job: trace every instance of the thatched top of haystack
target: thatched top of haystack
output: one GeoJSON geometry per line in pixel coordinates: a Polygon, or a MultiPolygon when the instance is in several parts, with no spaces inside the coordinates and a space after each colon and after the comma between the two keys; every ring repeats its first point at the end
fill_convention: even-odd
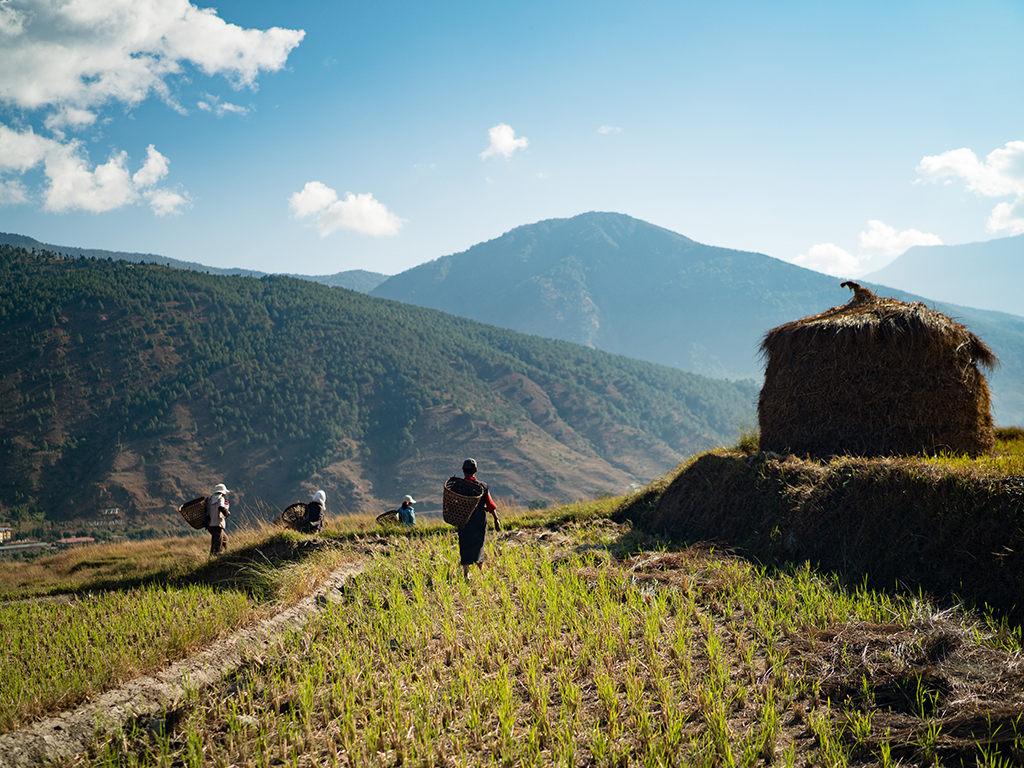
{"type": "Polygon", "coordinates": [[[854,291],[854,296],[845,304],[815,315],[781,325],[767,332],[761,344],[761,353],[770,358],[789,358],[795,351],[822,342],[841,345],[865,342],[887,346],[897,344],[916,355],[928,356],[928,352],[952,347],[968,353],[975,364],[991,368],[998,362],[996,356],[983,341],[961,324],[920,302],[907,303],[891,298],[880,297],[855,282],[848,281],[840,284],[854,291]]]}

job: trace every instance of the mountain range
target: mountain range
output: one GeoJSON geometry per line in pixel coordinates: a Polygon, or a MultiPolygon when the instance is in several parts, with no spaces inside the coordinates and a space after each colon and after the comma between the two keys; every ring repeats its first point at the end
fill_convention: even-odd
{"type": "Polygon", "coordinates": [[[864,276],[865,280],[926,296],[937,301],[982,308],[1020,315],[1024,312],[1024,234],[989,241],[956,245],[915,246],[909,249],[887,266],[864,276]]]}
{"type": "MultiPolygon", "coordinates": [[[[219,275],[244,276],[259,278],[270,274],[261,271],[242,268],[220,268],[158,255],[47,244],[23,235],[8,233],[0,233],[0,245],[8,245],[34,252],[45,252],[66,257],[104,259],[161,265],[181,269],[219,275]]],[[[342,287],[367,293],[388,277],[384,274],[358,269],[326,275],[313,276],[278,273],[337,287],[342,287]]]]}
{"type": "MultiPolygon", "coordinates": [[[[372,295],[431,308],[533,334],[573,342],[718,378],[760,378],[763,369],[758,347],[766,330],[844,303],[851,297],[835,278],[760,254],[704,245],[676,233],[618,213],[587,213],[567,219],[555,219],[524,226],[457,254],[444,256],[389,278],[372,290],[372,295]]],[[[933,301],[922,296],[875,283],[863,283],[877,293],[907,301],[922,301],[967,325],[993,348],[1002,364],[989,375],[995,421],[1003,425],[1024,424],[1024,317],[933,301]]]]}
{"type": "Polygon", "coordinates": [[[100,508],[119,507],[137,518],[171,524],[176,506],[224,481],[247,510],[264,518],[323,487],[332,513],[382,511],[410,492],[424,511],[439,508],[442,484],[468,454],[476,457],[496,496],[528,502],[616,494],[655,478],[699,450],[735,440],[741,425],[753,423],[757,387],[752,381],[725,382],[560,341],[530,336],[423,308],[284,276],[224,276],[123,260],[65,257],[0,245],[0,495],[0,512],[17,521],[44,513],[50,520],[86,518],[100,508]]]}
{"type": "MultiPolygon", "coordinates": [[[[269,507],[295,500],[313,485],[327,486],[339,511],[365,511],[415,489],[430,508],[437,471],[472,453],[490,457],[495,491],[524,500],[613,493],[656,476],[703,447],[733,440],[740,424],[752,424],[762,363],[758,348],[764,333],[777,325],[845,303],[850,295],[834,278],[759,254],[709,246],[620,213],[590,213],[519,227],[500,237],[390,277],[360,270],[299,280],[243,270],[221,270],[156,256],[64,248],[13,235],[0,286],[0,341],[7,352],[0,373],[0,510],[44,505],[66,516],[107,503],[153,512],[223,479],[269,507]]],[[[878,294],[925,302],[968,325],[996,352],[1001,365],[988,375],[996,423],[1005,426],[1024,424],[1024,317],[939,302],[894,287],[864,282],[878,294]]]]}

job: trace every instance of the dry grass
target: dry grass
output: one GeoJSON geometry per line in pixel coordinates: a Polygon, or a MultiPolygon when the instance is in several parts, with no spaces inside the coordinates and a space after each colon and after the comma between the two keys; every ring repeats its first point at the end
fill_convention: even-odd
{"type": "Polygon", "coordinates": [[[846,454],[867,456],[908,455],[954,451],[980,455],[990,450],[994,444],[989,389],[979,367],[992,367],[997,360],[989,348],[965,327],[921,303],[910,304],[878,296],[852,283],[843,284],[855,286],[855,296],[845,305],[774,328],[766,334],[761,348],[768,361],[758,407],[762,449],[823,457],[846,454]]]}
{"type": "Polygon", "coordinates": [[[713,541],[766,563],[811,562],[855,584],[865,579],[876,588],[889,588],[898,583],[912,590],[922,589],[948,599],[953,595],[978,605],[989,605],[1017,616],[1024,603],[1024,530],[1017,522],[1024,493],[1024,440],[1000,438],[994,454],[977,458],[946,454],[929,457],[881,458],[837,457],[827,460],[767,453],[747,454],[733,450],[714,451],[700,456],[677,471],[653,510],[633,516],[645,529],[678,541],[713,541]]]}

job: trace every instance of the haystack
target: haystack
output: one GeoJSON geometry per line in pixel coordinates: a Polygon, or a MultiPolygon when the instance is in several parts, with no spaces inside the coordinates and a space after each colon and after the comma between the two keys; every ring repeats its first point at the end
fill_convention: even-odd
{"type": "Polygon", "coordinates": [[[947,451],[977,455],[993,449],[994,437],[988,385],[978,366],[990,369],[997,361],[990,348],[962,325],[919,302],[910,304],[878,296],[855,283],[843,282],[855,292],[849,303],[769,330],[760,348],[768,363],[758,406],[761,450],[823,456],[845,454],[865,456],[906,455],[947,451]]]}

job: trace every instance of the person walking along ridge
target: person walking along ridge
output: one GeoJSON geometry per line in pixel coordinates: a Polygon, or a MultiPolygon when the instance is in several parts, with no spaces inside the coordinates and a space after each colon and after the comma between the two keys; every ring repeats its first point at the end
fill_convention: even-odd
{"type": "Polygon", "coordinates": [[[211,535],[211,542],[210,557],[218,555],[227,549],[227,537],[225,531],[226,519],[230,514],[229,503],[226,495],[230,492],[223,483],[216,485],[213,492],[206,500],[206,511],[207,529],[211,535]]]}
{"type": "Polygon", "coordinates": [[[496,513],[497,508],[492,498],[486,483],[482,483],[476,478],[477,466],[475,459],[468,458],[463,462],[462,469],[465,479],[480,484],[484,491],[474,511],[467,522],[458,529],[460,559],[465,579],[469,579],[470,566],[475,565],[481,569],[487,556],[484,549],[487,531],[487,513],[491,513],[494,519],[496,529],[500,527],[496,513]]]}
{"type": "Polygon", "coordinates": [[[322,489],[316,491],[312,500],[305,508],[305,513],[304,532],[309,533],[317,533],[321,532],[323,525],[323,520],[326,504],[326,493],[322,489]]]}

